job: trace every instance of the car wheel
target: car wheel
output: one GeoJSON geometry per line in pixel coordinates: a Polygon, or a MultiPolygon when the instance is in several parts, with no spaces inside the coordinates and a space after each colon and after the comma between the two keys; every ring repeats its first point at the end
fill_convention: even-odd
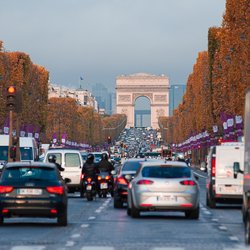
{"type": "Polygon", "coordinates": [[[61,226],[67,226],[67,210],[65,210],[63,214],[59,216],[58,215],[57,222],[60,227],[61,226]]]}
{"type": "Polygon", "coordinates": [[[246,218],[245,227],[245,242],[248,246],[250,243],[250,218],[246,218]]]}
{"type": "Polygon", "coordinates": [[[131,211],[131,216],[134,218],[139,218],[140,216],[140,210],[135,207],[133,202],[133,198],[131,196],[131,204],[132,202],[131,206],[132,204],[131,211]]]}
{"type": "Polygon", "coordinates": [[[199,209],[200,211],[199,206],[194,210],[186,211],[185,214],[186,218],[191,219],[199,219],[199,209]]]}
{"type": "Polygon", "coordinates": [[[208,207],[212,208],[216,208],[216,202],[214,197],[212,197],[212,195],[207,193],[207,199],[208,207]]]}
{"type": "Polygon", "coordinates": [[[0,225],[3,225],[4,221],[4,217],[2,216],[0,216],[0,225]]]}
{"type": "Polygon", "coordinates": [[[116,198],[114,198],[114,208],[122,208],[123,206],[123,202],[116,198]]]}

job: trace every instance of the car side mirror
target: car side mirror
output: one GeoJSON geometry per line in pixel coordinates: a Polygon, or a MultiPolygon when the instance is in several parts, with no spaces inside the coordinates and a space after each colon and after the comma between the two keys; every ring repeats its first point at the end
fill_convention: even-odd
{"type": "Polygon", "coordinates": [[[234,177],[236,180],[238,173],[244,174],[243,173],[243,172],[244,171],[240,170],[240,163],[238,162],[234,162],[233,165],[234,177]]]}

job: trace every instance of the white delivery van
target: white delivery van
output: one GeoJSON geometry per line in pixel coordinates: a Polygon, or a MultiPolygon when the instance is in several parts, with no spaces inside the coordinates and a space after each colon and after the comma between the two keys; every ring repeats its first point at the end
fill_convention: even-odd
{"type": "Polygon", "coordinates": [[[0,135],[0,173],[1,171],[3,166],[8,160],[9,144],[9,135],[0,135]]]}
{"type": "Polygon", "coordinates": [[[244,152],[244,144],[240,142],[226,142],[216,146],[211,147],[209,152],[207,170],[208,168],[208,173],[206,187],[206,200],[207,206],[212,208],[216,207],[216,202],[221,203],[240,202],[243,197],[243,179],[242,175],[237,178],[238,179],[234,178],[234,164],[239,163],[243,172],[244,152]]]}
{"type": "Polygon", "coordinates": [[[37,143],[35,139],[36,138],[30,137],[21,137],[19,138],[20,156],[20,161],[38,161],[39,157],[38,152],[38,148],[37,143]]]}
{"type": "Polygon", "coordinates": [[[81,174],[83,163],[83,161],[79,150],[70,149],[56,148],[53,149],[50,149],[46,152],[44,160],[44,162],[48,162],[48,159],[49,155],[55,155],[56,157],[56,162],[61,165],[64,169],[65,170],[61,172],[62,177],[64,178],[68,178],[72,181],[70,183],[66,183],[69,189],[69,193],[70,192],[80,191],[81,179],[81,174]]]}

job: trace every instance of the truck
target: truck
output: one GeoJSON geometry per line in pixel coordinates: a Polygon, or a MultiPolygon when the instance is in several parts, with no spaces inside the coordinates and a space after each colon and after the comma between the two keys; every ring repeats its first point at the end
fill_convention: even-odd
{"type": "Polygon", "coordinates": [[[236,163],[234,166],[234,175],[237,180],[243,173],[243,198],[242,211],[242,215],[245,226],[245,242],[248,246],[250,243],[250,88],[248,88],[246,92],[245,104],[244,125],[244,146],[245,144],[244,153],[244,161],[242,165],[236,163]],[[241,170],[243,164],[243,171],[241,170]]]}
{"type": "Polygon", "coordinates": [[[234,168],[237,164],[241,167],[241,171],[245,170],[243,165],[244,161],[244,144],[241,142],[225,142],[220,145],[212,146],[210,149],[208,156],[207,174],[206,185],[206,205],[211,208],[215,208],[217,203],[241,203],[243,198],[243,179],[242,175],[238,175],[238,178],[235,178],[234,172],[234,168]]]}

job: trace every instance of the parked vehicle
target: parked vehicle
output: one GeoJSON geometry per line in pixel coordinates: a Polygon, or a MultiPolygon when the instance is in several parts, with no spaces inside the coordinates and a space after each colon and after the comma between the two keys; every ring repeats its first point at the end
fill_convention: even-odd
{"type": "Polygon", "coordinates": [[[80,191],[81,183],[80,185],[81,177],[81,171],[83,164],[82,156],[78,150],[58,148],[59,149],[49,149],[46,153],[44,160],[44,162],[48,162],[48,158],[51,154],[56,156],[56,162],[62,166],[60,167],[64,168],[64,170],[61,174],[63,178],[68,178],[72,181],[68,184],[68,192],[73,192],[80,191]]]}
{"type": "MultiPolygon", "coordinates": [[[[175,211],[184,212],[186,217],[190,219],[199,219],[199,188],[198,183],[193,174],[191,169],[187,166],[185,162],[173,161],[159,161],[157,162],[142,162],[135,177],[130,183],[128,189],[128,199],[127,214],[135,218],[139,217],[141,212],[148,211],[175,211]]],[[[132,177],[126,176],[130,179],[132,177]]]]}
{"type": "Polygon", "coordinates": [[[235,162],[234,167],[234,176],[236,180],[240,179],[241,180],[243,173],[243,197],[242,212],[243,220],[245,224],[245,242],[248,246],[250,243],[250,90],[249,88],[246,94],[245,106],[244,127],[244,158],[244,162],[235,162]]]}
{"type": "Polygon", "coordinates": [[[112,176],[107,172],[100,172],[100,173],[97,177],[97,183],[98,187],[97,188],[98,196],[101,197],[106,198],[109,193],[113,198],[114,193],[113,188],[113,176],[112,176]]]}
{"type": "Polygon", "coordinates": [[[67,179],[64,181],[54,164],[35,162],[16,162],[14,163],[8,163],[4,168],[0,180],[0,224],[4,224],[4,218],[17,217],[40,217],[57,218],[58,225],[67,226],[67,188],[65,182],[71,181],[67,179]]]}
{"type": "Polygon", "coordinates": [[[215,208],[217,203],[242,202],[243,186],[243,180],[242,175],[235,179],[234,176],[234,163],[237,162],[239,163],[243,171],[244,153],[244,147],[243,143],[237,142],[225,142],[220,145],[214,146],[210,148],[208,159],[207,171],[208,173],[206,183],[206,202],[207,206],[211,208],[215,208]]]}

